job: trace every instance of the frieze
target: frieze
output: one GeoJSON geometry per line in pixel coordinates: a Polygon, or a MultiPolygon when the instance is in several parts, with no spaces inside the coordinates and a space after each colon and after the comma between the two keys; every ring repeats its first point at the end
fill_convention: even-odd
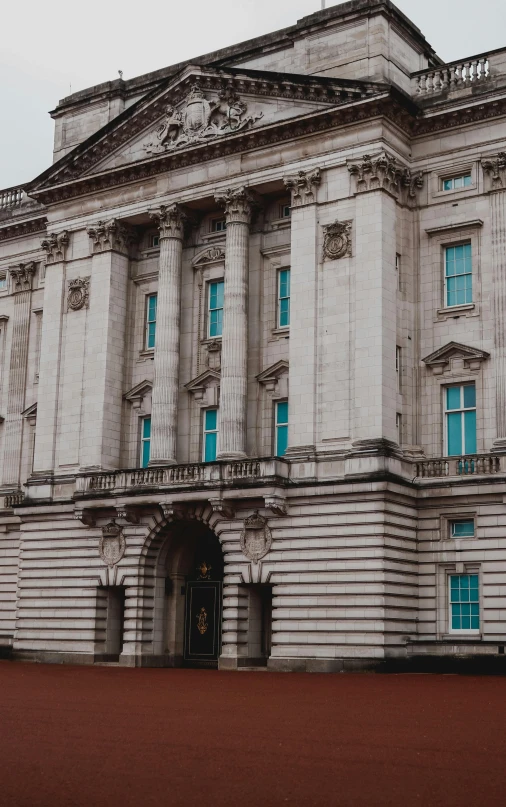
{"type": "Polygon", "coordinates": [[[352,221],[337,222],[337,221],[329,225],[323,227],[324,234],[323,255],[324,259],[335,260],[352,256],[352,221]]]}
{"type": "Polygon", "coordinates": [[[68,231],[65,230],[60,233],[49,233],[46,239],[42,240],[41,245],[42,249],[46,252],[46,265],[54,264],[61,261],[65,261],[67,247],[69,243],[69,236],[68,231]]]}
{"type": "Polygon", "coordinates": [[[68,283],[67,306],[69,310],[76,311],[89,307],[89,289],[90,277],[85,278],[77,278],[69,281],[68,283]]]}
{"type": "Polygon", "coordinates": [[[267,523],[267,520],[256,511],[252,515],[245,519],[244,523],[244,527],[241,533],[240,540],[241,549],[244,555],[255,564],[270,551],[272,544],[272,535],[267,523]]]}
{"type": "Polygon", "coordinates": [[[221,136],[236,133],[251,126],[264,116],[262,112],[246,116],[247,106],[234,91],[227,88],[218,93],[218,98],[208,100],[200,84],[195,82],[180,109],[170,103],[166,109],[164,119],[156,131],[154,139],[143,147],[149,155],[194,145],[199,145],[221,136]]]}
{"type": "Polygon", "coordinates": [[[5,226],[0,226],[0,242],[6,240],[38,232],[44,232],[47,224],[47,217],[39,217],[39,218],[17,222],[10,223],[5,226]]]}
{"type": "Polygon", "coordinates": [[[126,544],[123,532],[120,526],[113,520],[102,527],[102,535],[99,542],[99,553],[102,560],[109,568],[113,567],[123,558],[126,548],[126,544]]]}

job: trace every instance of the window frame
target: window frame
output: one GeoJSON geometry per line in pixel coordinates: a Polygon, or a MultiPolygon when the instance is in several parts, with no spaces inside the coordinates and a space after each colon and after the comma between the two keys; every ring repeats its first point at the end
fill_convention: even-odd
{"type": "Polygon", "coordinates": [[[225,288],[225,283],[224,278],[216,278],[210,279],[206,282],[206,325],[205,329],[206,339],[211,340],[218,339],[222,339],[223,331],[224,294],[225,288]],[[211,286],[221,284],[223,288],[223,305],[219,308],[211,309],[211,286]],[[213,335],[211,333],[211,315],[212,311],[219,311],[220,309],[222,313],[221,320],[221,333],[213,335]]]}
{"type": "Polygon", "coordinates": [[[273,448],[275,457],[284,457],[288,446],[289,424],[289,402],[287,398],[274,401],[274,444],[273,448]],[[284,453],[280,454],[278,449],[279,443],[279,431],[280,427],[286,429],[286,447],[284,453]],[[286,422],[278,422],[278,416],[279,406],[286,404],[287,408],[286,422]]]}
{"type": "Polygon", "coordinates": [[[472,540],[476,538],[476,521],[474,516],[468,517],[462,516],[464,517],[455,517],[448,519],[449,538],[453,540],[472,540]],[[460,524],[465,524],[472,523],[473,527],[473,531],[472,535],[455,535],[453,530],[455,525],[460,524]]]}
{"type": "MultiPolygon", "coordinates": [[[[444,456],[449,457],[458,457],[473,456],[478,453],[478,417],[477,394],[477,387],[474,380],[456,382],[454,383],[446,384],[442,387],[443,397],[444,437],[444,456]],[[475,451],[468,451],[464,450],[456,454],[449,454],[449,440],[448,415],[458,413],[462,414],[471,411],[475,411],[475,451]],[[447,409],[447,391],[452,388],[457,388],[461,390],[460,399],[460,409],[447,409]],[[473,386],[475,391],[475,403],[474,407],[463,407],[464,397],[463,388],[473,386]]],[[[465,442],[465,418],[461,417],[461,447],[466,448],[465,442]]]]}
{"type": "Polygon", "coordinates": [[[219,451],[219,407],[213,406],[202,409],[202,423],[201,432],[202,438],[201,461],[205,463],[210,462],[215,462],[219,451]],[[207,446],[206,436],[211,434],[216,434],[216,456],[213,460],[206,459],[206,444],[207,446]],[[207,429],[206,424],[207,414],[211,412],[216,412],[216,425],[215,429],[207,429]]]}
{"type": "Polygon", "coordinates": [[[210,233],[222,233],[226,232],[227,226],[226,217],[213,217],[210,221],[210,233]]]}
{"type": "Polygon", "coordinates": [[[158,292],[151,292],[145,295],[145,308],[144,306],[145,316],[144,341],[144,350],[154,350],[156,347],[156,334],[157,312],[157,304],[158,292]],[[149,317],[150,313],[149,309],[150,305],[150,301],[152,298],[156,298],[155,311],[154,319],[150,320],[149,317]],[[154,332],[153,345],[149,345],[150,328],[150,324],[154,324],[154,332]]]}
{"type": "MultiPolygon", "coordinates": [[[[446,596],[447,600],[447,632],[449,635],[456,636],[462,635],[467,636],[481,636],[482,628],[483,613],[481,595],[482,588],[479,569],[465,569],[462,571],[452,570],[448,570],[446,585],[447,592],[446,596]],[[477,587],[478,596],[476,601],[469,599],[469,604],[478,603],[478,610],[479,628],[453,628],[452,621],[452,604],[462,604],[462,600],[452,603],[452,587],[451,582],[453,577],[461,578],[466,577],[476,577],[478,582],[477,587]]],[[[468,589],[471,590],[471,585],[468,589]]]]}
{"type": "Polygon", "coordinates": [[[8,290],[8,275],[7,271],[0,271],[0,293],[7,292],[8,290]],[[4,281],[5,281],[3,285],[1,285],[3,280],[4,281]]]}
{"type": "Polygon", "coordinates": [[[289,330],[290,326],[290,321],[291,281],[291,267],[280,267],[277,271],[276,284],[277,288],[276,315],[276,329],[281,330],[289,330]],[[283,300],[288,300],[288,324],[281,324],[281,304],[283,300]],[[282,273],[288,273],[288,295],[281,297],[281,279],[282,273]]]}
{"type": "Polygon", "coordinates": [[[472,169],[446,175],[440,176],[440,188],[438,189],[445,193],[459,191],[472,188],[474,184],[473,180],[472,169]],[[455,187],[454,181],[469,178],[469,182],[458,187],[455,187]],[[453,182],[452,187],[448,188],[444,187],[446,182],[453,182]]]}
{"type": "Polygon", "coordinates": [[[140,417],[140,437],[139,444],[140,448],[139,463],[139,468],[144,468],[148,467],[151,456],[150,448],[151,438],[151,414],[140,417]],[[147,443],[149,446],[149,456],[146,464],[144,464],[144,447],[147,443]],[[144,429],[146,421],[149,421],[150,426],[149,431],[149,435],[147,438],[144,434],[144,429]]]}
{"type": "Polygon", "coordinates": [[[449,310],[466,306],[471,306],[475,304],[475,279],[473,246],[472,239],[466,239],[453,243],[443,244],[443,308],[449,310]],[[467,246],[470,246],[470,260],[471,270],[458,275],[447,275],[448,260],[447,256],[449,250],[467,246]],[[459,302],[449,304],[448,299],[448,279],[456,277],[466,277],[471,276],[471,301],[459,302]]]}
{"type": "Polygon", "coordinates": [[[291,217],[292,206],[288,203],[283,203],[285,204],[280,204],[279,209],[279,219],[290,219],[291,217]]]}

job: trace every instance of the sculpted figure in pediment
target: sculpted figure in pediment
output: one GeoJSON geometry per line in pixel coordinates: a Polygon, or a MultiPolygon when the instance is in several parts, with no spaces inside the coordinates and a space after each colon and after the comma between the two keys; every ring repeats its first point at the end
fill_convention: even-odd
{"type": "Polygon", "coordinates": [[[216,137],[236,132],[251,125],[263,116],[262,112],[246,116],[247,106],[236,94],[229,90],[223,90],[216,99],[208,101],[199,85],[194,84],[180,111],[170,104],[167,108],[164,119],[156,131],[154,140],[143,146],[148,153],[158,153],[183,147],[204,143],[216,137]]]}

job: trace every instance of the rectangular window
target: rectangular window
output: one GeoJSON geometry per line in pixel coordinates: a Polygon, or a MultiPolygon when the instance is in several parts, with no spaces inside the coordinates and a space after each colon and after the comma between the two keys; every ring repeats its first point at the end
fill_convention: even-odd
{"type": "Polygon", "coordinates": [[[224,292],[224,281],[209,282],[208,291],[208,338],[222,336],[223,318],[224,292]]]}
{"type": "Polygon", "coordinates": [[[397,280],[397,289],[401,291],[401,255],[398,253],[396,253],[395,264],[397,280]]]}
{"type": "Polygon", "coordinates": [[[450,536],[453,538],[473,538],[475,535],[475,530],[474,519],[466,519],[464,520],[456,520],[450,522],[450,536]]]}
{"type": "Polygon", "coordinates": [[[203,462],[211,462],[216,461],[218,444],[218,409],[209,409],[204,410],[203,433],[203,462]]]}
{"type": "Polygon", "coordinates": [[[0,290],[6,289],[7,287],[7,278],[6,274],[0,274],[0,290]]]}
{"type": "Polygon", "coordinates": [[[400,413],[396,413],[396,425],[397,441],[398,445],[402,445],[402,414],[400,413]]]}
{"type": "Polygon", "coordinates": [[[462,244],[462,245],[445,248],[445,305],[448,307],[472,303],[473,299],[472,290],[472,255],[471,244],[462,244]]]}
{"type": "Polygon", "coordinates": [[[141,467],[143,468],[147,467],[150,459],[150,449],[151,427],[151,417],[143,417],[141,425],[141,449],[140,453],[141,459],[141,467]]]}
{"type": "Polygon", "coordinates": [[[286,269],[278,271],[278,328],[288,327],[290,324],[290,269],[286,269]]]}
{"type": "Polygon", "coordinates": [[[224,232],[226,229],[226,221],[223,217],[219,219],[211,219],[211,232],[224,232]]]}
{"type": "Polygon", "coordinates": [[[402,349],[400,346],[396,346],[396,372],[397,388],[397,392],[401,392],[402,363],[402,349]]]}
{"type": "Polygon", "coordinates": [[[471,186],[472,182],[471,174],[466,174],[446,179],[442,181],[444,191],[454,190],[463,188],[471,186]]]}
{"type": "Polygon", "coordinates": [[[159,247],[159,235],[152,235],[150,241],[150,246],[154,248],[159,247]]]}
{"type": "Polygon", "coordinates": [[[462,575],[450,575],[449,584],[449,606],[450,610],[449,617],[450,630],[453,632],[464,631],[479,631],[480,627],[479,596],[479,579],[478,574],[466,574],[462,575]]]}
{"type": "Polygon", "coordinates": [[[454,456],[476,454],[477,445],[476,434],[476,392],[474,383],[468,385],[447,387],[445,391],[445,406],[446,428],[447,456],[454,456]]]}
{"type": "Polygon", "coordinates": [[[287,204],[285,204],[280,206],[280,218],[290,218],[291,216],[291,206],[287,204]]]}
{"type": "Polygon", "coordinates": [[[275,456],[281,457],[285,455],[288,443],[288,401],[284,401],[275,403],[275,456]]]}
{"type": "Polygon", "coordinates": [[[157,294],[151,294],[146,296],[146,323],[145,346],[146,349],[151,349],[155,347],[156,323],[157,301],[157,294]]]}

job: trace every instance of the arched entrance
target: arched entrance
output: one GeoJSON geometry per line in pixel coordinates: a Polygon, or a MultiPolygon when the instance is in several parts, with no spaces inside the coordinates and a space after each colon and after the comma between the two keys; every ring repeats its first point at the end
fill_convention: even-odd
{"type": "Polygon", "coordinates": [[[194,520],[173,521],[164,531],[164,541],[159,554],[157,569],[158,594],[154,608],[158,611],[158,643],[162,654],[167,656],[170,666],[217,667],[221,648],[223,557],[219,540],[211,529],[204,523],[194,520]]]}

